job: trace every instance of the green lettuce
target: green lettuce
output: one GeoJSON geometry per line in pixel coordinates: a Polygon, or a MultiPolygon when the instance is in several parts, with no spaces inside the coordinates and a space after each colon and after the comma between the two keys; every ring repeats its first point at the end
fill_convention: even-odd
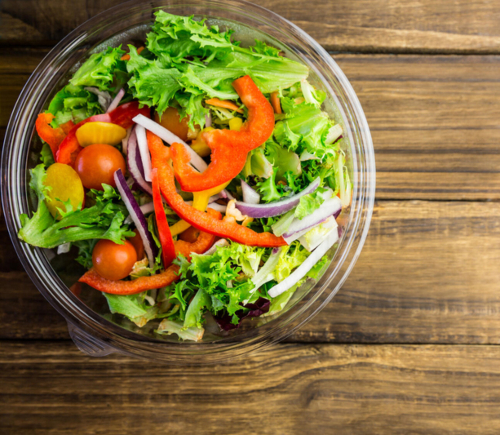
{"type": "MultiPolygon", "coordinates": [[[[92,54],[88,60],[79,68],[70,81],[71,85],[83,87],[96,87],[102,91],[117,91],[121,87],[123,83],[115,83],[115,73],[119,72],[123,73],[126,72],[125,61],[119,60],[126,52],[119,47],[116,48],[111,47],[101,52],[92,54]]],[[[121,78],[120,82],[123,82],[122,74],[116,74],[121,78]]]]}
{"type": "Polygon", "coordinates": [[[130,59],[127,63],[127,70],[132,76],[128,83],[135,99],[146,105],[155,107],[160,116],[170,104],[178,108],[182,117],[190,115],[190,127],[196,124],[203,128],[208,110],[201,105],[201,101],[208,97],[237,100],[238,96],[231,84],[234,80],[245,75],[249,74],[263,93],[268,93],[288,87],[308,76],[308,70],[306,66],[279,55],[279,50],[258,41],[253,47],[241,48],[238,42],[231,41],[231,31],[222,32],[215,26],[209,27],[202,21],[196,21],[191,17],[179,17],[160,11],[156,13],[156,21],[147,37],[147,48],[139,56],[134,47],[130,46],[130,59]]]}
{"type": "Polygon", "coordinates": [[[48,188],[44,183],[46,176],[44,165],[39,165],[30,171],[31,175],[30,187],[38,198],[38,208],[30,219],[25,213],[20,216],[21,228],[17,234],[20,239],[34,246],[45,248],[53,248],[65,243],[93,239],[107,239],[122,245],[126,237],[131,237],[135,234],[124,224],[124,206],[113,202],[113,195],[110,190],[114,190],[110,185],[106,191],[95,194],[95,205],[81,210],[73,210],[70,202],[65,203],[66,211],[59,209],[62,219],[56,221],[49,211],[45,202],[45,194],[48,188]]]}
{"type": "Polygon", "coordinates": [[[85,119],[94,115],[103,113],[103,109],[98,101],[98,96],[84,89],[82,87],[68,84],[59,91],[50,102],[47,111],[55,116],[53,123],[58,126],[72,120],[75,124],[85,119]]]}
{"type": "Polygon", "coordinates": [[[154,306],[150,306],[145,302],[146,298],[147,292],[134,295],[116,295],[103,293],[108,303],[111,313],[117,313],[123,315],[140,327],[144,326],[148,321],[156,318],[158,311],[158,307],[154,306]]]}
{"type": "Polygon", "coordinates": [[[302,196],[294,214],[298,219],[302,219],[307,216],[311,214],[320,207],[324,200],[324,199],[320,190],[324,189],[319,189],[312,193],[302,196]]]}

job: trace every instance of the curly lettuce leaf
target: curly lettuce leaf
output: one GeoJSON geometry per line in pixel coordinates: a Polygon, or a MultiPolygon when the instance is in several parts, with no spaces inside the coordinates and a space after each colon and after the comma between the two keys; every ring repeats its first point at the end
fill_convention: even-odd
{"type": "Polygon", "coordinates": [[[103,113],[102,107],[98,100],[98,96],[91,92],[86,90],[79,86],[69,84],[64,87],[54,96],[49,105],[47,111],[55,116],[52,126],[56,127],[69,121],[73,121],[75,124],[91,116],[103,113]]]}
{"type": "Polygon", "coordinates": [[[30,219],[25,213],[20,216],[22,228],[19,230],[18,237],[22,240],[34,246],[45,248],[53,248],[65,243],[91,239],[107,239],[117,243],[122,244],[126,238],[134,235],[123,222],[125,218],[122,205],[115,204],[112,200],[104,198],[105,193],[96,197],[96,205],[80,210],[73,210],[68,200],[65,211],[60,210],[63,219],[56,220],[49,211],[45,202],[45,193],[48,189],[45,185],[46,172],[43,165],[39,165],[30,171],[31,175],[30,187],[35,193],[38,198],[38,208],[30,219]]]}
{"type": "Polygon", "coordinates": [[[300,201],[296,209],[294,214],[297,219],[302,219],[311,214],[316,210],[323,204],[324,200],[322,193],[319,191],[323,189],[318,189],[318,190],[310,194],[305,195],[300,198],[300,201]]]}
{"type": "Polygon", "coordinates": [[[113,91],[117,90],[114,85],[115,71],[125,71],[124,62],[119,59],[126,53],[119,47],[116,48],[111,47],[101,52],[92,54],[88,60],[79,68],[70,81],[71,85],[85,87],[83,86],[96,87],[102,91],[113,91]]]}
{"type": "Polygon", "coordinates": [[[151,307],[146,304],[145,297],[147,292],[134,295],[116,295],[103,293],[108,303],[111,313],[116,313],[124,315],[138,326],[142,327],[150,320],[155,319],[158,312],[158,307],[154,306],[151,307]]]}

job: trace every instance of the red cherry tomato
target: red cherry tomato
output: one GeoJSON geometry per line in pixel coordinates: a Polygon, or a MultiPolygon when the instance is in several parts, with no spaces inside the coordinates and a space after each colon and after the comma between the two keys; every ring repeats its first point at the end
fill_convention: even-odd
{"type": "Polygon", "coordinates": [[[86,147],[81,150],[75,160],[75,169],[82,181],[85,188],[92,189],[103,190],[102,183],[105,183],[115,187],[114,174],[117,169],[121,169],[123,173],[127,170],[124,158],[120,152],[115,148],[109,145],[103,144],[95,144],[86,147]]]}
{"type": "Polygon", "coordinates": [[[129,241],[134,247],[136,251],[138,261],[142,260],[143,259],[145,254],[144,245],[141,237],[137,230],[135,230],[135,236],[128,239],[129,241]]]}
{"type": "Polygon", "coordinates": [[[127,277],[130,273],[137,259],[137,254],[133,245],[128,240],[122,245],[117,244],[109,240],[102,239],[95,246],[92,255],[92,261],[94,269],[100,276],[106,279],[115,281],[127,277]]]}

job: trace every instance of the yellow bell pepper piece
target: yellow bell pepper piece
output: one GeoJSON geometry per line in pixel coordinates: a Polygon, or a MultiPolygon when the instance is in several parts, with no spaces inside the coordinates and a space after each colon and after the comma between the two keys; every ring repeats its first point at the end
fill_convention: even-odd
{"type": "Polygon", "coordinates": [[[79,128],[76,133],[77,140],[82,147],[85,147],[94,144],[106,144],[114,146],[120,143],[126,136],[126,130],[120,126],[109,122],[88,122],[79,128]]]}
{"type": "Polygon", "coordinates": [[[229,122],[229,124],[230,130],[237,131],[239,131],[241,128],[243,124],[243,120],[242,119],[238,117],[233,117],[229,122]]]}
{"type": "Polygon", "coordinates": [[[211,127],[206,127],[208,128],[204,128],[192,142],[191,147],[196,153],[202,157],[206,157],[210,155],[211,154],[211,150],[202,138],[201,133],[206,132],[213,130],[215,130],[211,127]]]}
{"type": "MultiPolygon", "coordinates": [[[[207,208],[210,197],[220,192],[228,186],[229,182],[204,191],[197,192],[193,192],[193,207],[198,210],[205,211],[207,208]]],[[[169,228],[173,237],[179,234],[188,229],[191,225],[185,221],[181,220],[169,228]]]]}

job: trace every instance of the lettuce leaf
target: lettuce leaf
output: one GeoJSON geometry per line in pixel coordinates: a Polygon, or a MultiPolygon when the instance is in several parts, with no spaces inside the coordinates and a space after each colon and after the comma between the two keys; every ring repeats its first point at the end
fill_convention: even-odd
{"type": "Polygon", "coordinates": [[[71,120],[76,124],[84,119],[94,115],[103,113],[103,109],[98,100],[98,96],[86,90],[79,86],[68,84],[59,91],[53,98],[50,103],[47,111],[55,116],[53,123],[55,127],[65,123],[71,120]]]}
{"type": "Polygon", "coordinates": [[[146,304],[145,297],[147,292],[134,295],[116,295],[103,293],[108,303],[111,313],[116,313],[124,315],[137,325],[137,326],[142,327],[150,320],[155,319],[158,312],[158,307],[155,306],[151,307],[146,304]]]}
{"type": "MultiPolygon", "coordinates": [[[[122,245],[126,237],[131,237],[135,234],[123,223],[125,217],[123,205],[117,204],[110,199],[111,191],[100,192],[95,196],[96,205],[80,210],[73,210],[69,201],[66,205],[66,212],[61,210],[62,220],[56,220],[49,211],[45,202],[45,193],[47,189],[44,183],[46,176],[44,165],[39,165],[30,171],[31,175],[30,187],[35,193],[38,199],[38,208],[30,219],[25,213],[20,216],[22,228],[19,230],[18,237],[22,240],[34,246],[45,248],[53,248],[65,243],[91,239],[107,239],[122,245]]],[[[107,186],[113,191],[113,187],[107,186]]]]}
{"type": "Polygon", "coordinates": [[[317,209],[319,208],[324,201],[323,194],[319,191],[323,189],[319,189],[314,192],[310,194],[305,195],[300,198],[299,204],[295,210],[295,215],[298,219],[302,219],[307,216],[313,213],[317,209]]]}
{"type": "Polygon", "coordinates": [[[269,93],[289,86],[307,77],[309,69],[304,65],[279,55],[280,51],[259,41],[252,47],[241,48],[239,42],[231,41],[232,31],[220,32],[217,26],[208,27],[204,21],[196,21],[191,17],[175,16],[159,10],[151,32],[147,36],[147,48],[139,56],[134,47],[130,46],[130,59],[127,63],[127,70],[132,76],[128,83],[134,97],[142,103],[151,107],[155,106],[160,116],[168,106],[173,105],[180,109],[181,116],[190,115],[190,126],[196,124],[203,128],[207,111],[200,102],[208,97],[237,100],[238,96],[231,83],[239,77],[249,74],[263,93],[269,93]]]}
{"type": "Polygon", "coordinates": [[[115,72],[120,71],[125,71],[125,62],[119,59],[126,53],[119,47],[116,48],[111,47],[101,52],[92,54],[88,60],[79,68],[70,81],[71,85],[85,87],[83,86],[96,87],[102,91],[117,91],[119,88],[113,83],[115,78],[115,72]]]}

